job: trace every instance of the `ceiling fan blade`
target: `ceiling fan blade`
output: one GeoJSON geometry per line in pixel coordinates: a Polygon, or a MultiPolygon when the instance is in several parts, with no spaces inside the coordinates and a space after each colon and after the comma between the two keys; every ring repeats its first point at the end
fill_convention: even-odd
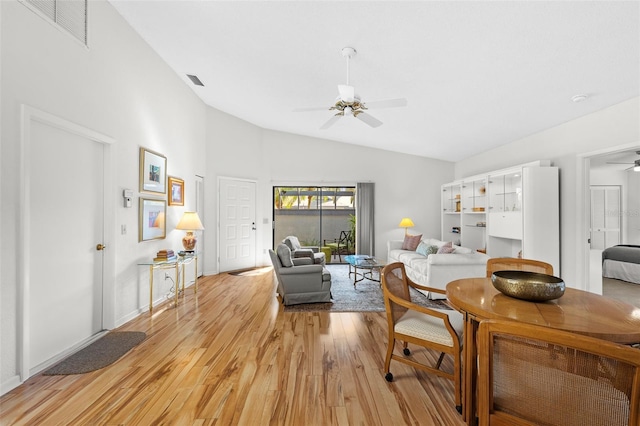
{"type": "Polygon", "coordinates": [[[395,99],[382,100],[378,101],[365,102],[365,106],[368,108],[376,108],[374,109],[387,108],[402,107],[407,106],[407,99],[403,98],[399,98],[395,99]]]}
{"type": "Polygon", "coordinates": [[[291,111],[294,112],[299,112],[318,111],[327,111],[331,108],[325,107],[303,107],[301,108],[296,108],[291,111]]]}
{"type": "Polygon", "coordinates": [[[364,112],[359,112],[355,117],[360,120],[364,122],[366,124],[374,128],[378,127],[383,124],[381,121],[374,117],[364,112]]]}
{"type": "Polygon", "coordinates": [[[347,85],[338,85],[338,89],[340,97],[340,98],[343,102],[350,103],[354,101],[355,97],[355,90],[353,86],[347,85]]]}
{"type": "Polygon", "coordinates": [[[335,124],[342,116],[342,115],[337,114],[333,116],[326,122],[320,127],[320,130],[325,130],[329,128],[335,124]]]}

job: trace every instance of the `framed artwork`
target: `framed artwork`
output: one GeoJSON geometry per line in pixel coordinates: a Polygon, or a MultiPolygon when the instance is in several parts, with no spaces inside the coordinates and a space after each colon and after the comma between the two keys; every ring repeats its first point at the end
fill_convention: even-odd
{"type": "Polygon", "coordinates": [[[140,197],[139,202],[139,242],[157,239],[164,239],[166,235],[166,225],[165,221],[166,215],[166,201],[164,200],[152,199],[140,197]]]}
{"type": "Polygon", "coordinates": [[[141,147],[140,150],[140,179],[140,192],[144,192],[162,194],[166,194],[166,167],[167,161],[166,157],[160,154],[141,147]]]}
{"type": "Polygon", "coordinates": [[[168,196],[169,202],[167,203],[171,206],[175,205],[178,206],[184,206],[184,180],[175,177],[169,176],[168,178],[169,198],[168,196]]]}

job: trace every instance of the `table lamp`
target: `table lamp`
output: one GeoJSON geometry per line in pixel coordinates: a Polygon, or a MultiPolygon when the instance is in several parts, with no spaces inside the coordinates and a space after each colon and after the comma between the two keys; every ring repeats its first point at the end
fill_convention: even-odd
{"type": "Polygon", "coordinates": [[[185,212],[175,229],[186,230],[186,236],[182,240],[183,246],[186,252],[193,252],[195,248],[197,240],[195,234],[194,236],[194,231],[199,230],[204,230],[202,223],[197,213],[198,212],[185,212]]]}
{"type": "Polygon", "coordinates": [[[408,233],[408,229],[409,227],[413,227],[415,226],[411,219],[409,218],[402,218],[401,223],[400,221],[399,227],[405,228],[405,235],[409,234],[408,233]]]}

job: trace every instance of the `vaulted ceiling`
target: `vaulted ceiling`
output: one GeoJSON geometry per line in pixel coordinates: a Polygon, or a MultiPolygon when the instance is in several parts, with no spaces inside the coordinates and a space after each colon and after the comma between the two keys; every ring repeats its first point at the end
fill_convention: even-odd
{"type": "Polygon", "coordinates": [[[640,95],[640,3],[636,1],[439,1],[406,2],[326,1],[147,1],[111,0],[116,9],[206,104],[264,128],[452,161],[457,161],[640,95]],[[376,129],[348,116],[326,131],[318,128],[333,115],[329,109],[338,94],[337,85],[347,83],[347,63],[340,50],[348,45],[358,52],[350,62],[350,81],[364,102],[406,97],[407,107],[369,110],[370,114],[385,123],[376,129]],[[326,106],[326,111],[292,112],[297,107],[326,106]],[[205,87],[193,85],[186,74],[197,75],[205,87]],[[572,102],[573,95],[588,95],[583,102],[572,102]]]}

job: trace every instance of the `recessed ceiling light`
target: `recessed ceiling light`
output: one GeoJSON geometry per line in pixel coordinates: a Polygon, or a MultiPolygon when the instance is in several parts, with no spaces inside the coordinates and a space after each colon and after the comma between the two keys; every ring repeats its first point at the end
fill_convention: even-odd
{"type": "Polygon", "coordinates": [[[574,95],[571,99],[574,103],[579,103],[584,101],[589,97],[585,94],[576,94],[578,95],[574,95]]]}

